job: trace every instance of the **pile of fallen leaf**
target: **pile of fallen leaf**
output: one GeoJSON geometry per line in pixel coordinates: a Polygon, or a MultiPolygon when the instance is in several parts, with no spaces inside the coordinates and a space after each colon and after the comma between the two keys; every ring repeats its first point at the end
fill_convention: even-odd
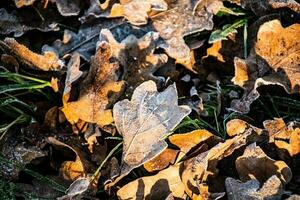
{"type": "Polygon", "coordinates": [[[5,199],[169,199],[183,199],[204,200],[208,199],[251,200],[300,199],[300,3],[294,0],[85,0],[5,0],[0,2],[0,50],[1,54],[0,69],[0,122],[0,194],[5,199]]]}

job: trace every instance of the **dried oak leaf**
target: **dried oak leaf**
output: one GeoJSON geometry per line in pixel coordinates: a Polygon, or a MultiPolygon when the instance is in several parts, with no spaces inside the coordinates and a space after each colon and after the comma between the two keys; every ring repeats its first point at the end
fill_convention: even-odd
{"type": "Polygon", "coordinates": [[[170,164],[174,164],[176,160],[177,156],[179,152],[178,150],[170,149],[172,148],[168,148],[164,150],[164,151],[154,158],[150,160],[143,165],[145,169],[149,172],[159,171],[164,169],[168,167],[170,164]]]}
{"type": "Polygon", "coordinates": [[[169,9],[156,15],[151,18],[152,21],[150,25],[152,26],[155,31],[159,32],[160,36],[163,40],[160,47],[164,48],[169,56],[175,59],[179,63],[183,65],[188,69],[194,72],[196,71],[193,68],[194,61],[193,54],[191,54],[190,49],[184,41],[183,37],[191,34],[205,30],[211,30],[213,27],[213,23],[212,19],[214,14],[218,12],[222,5],[221,1],[212,0],[208,1],[188,0],[177,0],[173,1],[169,1],[169,9]]]}
{"type": "Polygon", "coordinates": [[[62,16],[77,16],[79,14],[80,10],[80,0],[49,0],[55,2],[58,10],[59,12],[62,16]]]}
{"type": "Polygon", "coordinates": [[[111,109],[110,111],[109,107],[113,104],[123,91],[124,87],[124,81],[117,81],[116,75],[116,71],[118,68],[118,64],[110,62],[111,53],[111,49],[109,44],[103,41],[99,46],[95,55],[95,56],[91,58],[91,65],[89,73],[85,79],[81,86],[80,91],[79,100],[65,103],[62,109],[68,121],[73,124],[81,120],[92,123],[96,123],[100,126],[108,125],[113,121],[111,109]]]}
{"type": "Polygon", "coordinates": [[[218,162],[226,157],[231,155],[234,151],[245,145],[251,141],[256,141],[262,133],[260,131],[258,132],[252,127],[250,126],[242,132],[231,139],[229,139],[222,143],[220,143],[209,150],[202,153],[191,159],[187,160],[183,162],[183,170],[181,178],[185,186],[185,191],[191,198],[206,199],[212,198],[212,196],[222,196],[222,193],[211,193],[209,190],[209,183],[212,178],[217,176],[218,172],[217,166],[218,162]]]}
{"type": "Polygon", "coordinates": [[[261,148],[255,143],[251,144],[245,149],[244,154],[236,159],[236,168],[238,172],[239,176],[242,181],[247,181],[253,179],[258,180],[261,184],[268,180],[271,176],[276,175],[282,182],[286,184],[291,180],[292,176],[291,170],[285,162],[281,161],[276,161],[267,156],[261,148]]]}
{"type": "Polygon", "coordinates": [[[155,82],[151,81],[146,81],[136,88],[133,93],[131,101],[126,99],[116,103],[113,108],[113,115],[117,129],[124,139],[121,173],[120,172],[121,177],[126,175],[133,169],[140,166],[153,158],[159,154],[165,149],[167,148],[167,144],[163,139],[175,126],[179,124],[181,120],[191,112],[190,108],[186,106],[178,106],[178,98],[175,84],[171,85],[165,91],[158,93],[155,82]]]}
{"type": "Polygon", "coordinates": [[[92,171],[92,167],[90,163],[86,160],[84,154],[77,147],[73,147],[58,140],[53,137],[48,137],[47,139],[47,143],[51,144],[54,148],[61,151],[66,150],[71,150],[76,156],[75,161],[64,161],[61,165],[60,170],[59,168],[60,174],[65,180],[74,181],[79,178],[84,177],[86,177],[87,173],[89,173],[92,171]]]}
{"type": "Polygon", "coordinates": [[[46,32],[49,31],[55,31],[59,30],[57,23],[56,23],[51,20],[47,20],[40,23],[40,19],[36,19],[34,14],[28,17],[28,13],[19,13],[15,11],[8,13],[6,9],[4,8],[0,8],[0,34],[7,35],[11,33],[14,33],[14,37],[19,37],[29,30],[33,30],[36,29],[40,31],[46,32]]]}
{"type": "Polygon", "coordinates": [[[244,96],[239,100],[232,101],[232,109],[244,113],[249,112],[251,103],[256,100],[259,96],[257,89],[260,85],[274,84],[283,86],[288,93],[300,93],[300,72],[299,68],[300,60],[300,44],[298,40],[300,37],[300,24],[294,24],[288,27],[283,28],[279,20],[274,20],[265,23],[260,27],[257,36],[257,40],[254,47],[251,52],[250,56],[245,60],[238,58],[235,59],[235,77],[232,79],[234,83],[244,88],[245,90],[244,96]]]}
{"type": "Polygon", "coordinates": [[[25,46],[23,45],[18,43],[15,39],[11,38],[5,38],[4,42],[7,46],[13,55],[15,55],[17,59],[34,69],[42,70],[45,71],[60,70],[64,64],[62,60],[58,59],[56,55],[52,52],[45,52],[44,55],[37,54],[33,52],[25,46]]]}
{"type": "Polygon", "coordinates": [[[283,186],[280,180],[276,175],[272,176],[263,184],[261,188],[260,189],[260,185],[259,181],[255,180],[250,180],[246,182],[242,182],[238,180],[228,177],[225,181],[226,188],[228,199],[229,200],[243,199],[244,200],[259,200],[263,199],[274,200],[281,199],[281,197],[283,193],[283,186]]]}
{"type": "Polygon", "coordinates": [[[131,24],[136,25],[143,25],[147,24],[149,16],[148,16],[151,11],[166,11],[168,8],[168,4],[163,0],[146,0],[142,1],[138,0],[121,0],[120,3],[116,3],[112,5],[111,11],[108,17],[123,17],[128,20],[131,24]]]}
{"type": "Polygon", "coordinates": [[[175,134],[168,137],[170,143],[176,146],[180,149],[180,152],[177,160],[179,160],[188,154],[190,151],[191,150],[197,146],[201,145],[201,143],[206,142],[209,140],[215,140],[220,141],[218,138],[208,131],[203,129],[199,129],[201,130],[196,130],[188,133],[180,134],[175,134]]]}
{"type": "Polygon", "coordinates": [[[295,156],[300,153],[300,128],[298,127],[294,128],[292,125],[294,124],[292,123],[286,125],[282,118],[276,118],[273,120],[268,120],[264,121],[264,126],[267,130],[269,134],[269,141],[270,143],[274,143],[279,149],[284,149],[288,152],[290,156],[295,156]]]}
{"type": "Polygon", "coordinates": [[[267,14],[271,12],[276,9],[284,8],[288,8],[298,13],[300,13],[300,5],[297,1],[293,0],[262,0],[258,1],[248,0],[228,0],[230,1],[237,4],[242,6],[245,9],[251,10],[257,15],[262,16],[267,14]]]}
{"type": "Polygon", "coordinates": [[[153,176],[143,177],[133,181],[127,184],[118,190],[117,194],[119,199],[147,199],[151,200],[160,199],[164,199],[171,193],[175,197],[179,199],[185,199],[186,196],[184,190],[184,186],[180,178],[179,165],[175,165],[161,171],[157,174],[153,176]]]}
{"type": "Polygon", "coordinates": [[[146,80],[153,80],[159,85],[163,83],[162,77],[158,77],[153,75],[155,71],[156,71],[166,63],[168,59],[167,55],[163,54],[154,54],[154,52],[159,35],[157,32],[149,32],[142,37],[138,39],[134,35],[130,35],[120,42],[121,43],[117,42],[111,32],[107,29],[103,29],[100,34],[101,40],[107,41],[111,45],[113,54],[124,68],[124,78],[128,83],[129,86],[133,89],[139,85],[146,80]]]}

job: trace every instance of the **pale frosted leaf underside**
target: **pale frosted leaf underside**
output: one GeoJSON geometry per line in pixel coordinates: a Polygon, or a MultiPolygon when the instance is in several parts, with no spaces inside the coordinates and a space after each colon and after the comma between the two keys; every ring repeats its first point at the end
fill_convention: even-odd
{"type": "Polygon", "coordinates": [[[162,138],[171,131],[175,126],[179,124],[181,120],[191,112],[190,108],[186,106],[178,106],[177,100],[178,100],[177,92],[175,84],[171,85],[165,91],[158,93],[156,85],[154,81],[148,81],[143,83],[135,89],[131,101],[126,99],[115,104],[113,110],[114,119],[118,130],[123,136],[124,140],[122,169],[121,170],[121,175],[126,175],[133,169],[153,158],[160,153],[167,147],[167,143],[162,138]]]}

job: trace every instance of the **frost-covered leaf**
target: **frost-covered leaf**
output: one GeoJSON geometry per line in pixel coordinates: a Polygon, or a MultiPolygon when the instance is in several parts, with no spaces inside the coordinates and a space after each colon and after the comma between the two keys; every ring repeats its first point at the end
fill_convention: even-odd
{"type": "Polygon", "coordinates": [[[263,199],[274,200],[280,200],[283,193],[283,187],[280,179],[276,176],[275,175],[271,177],[260,187],[259,181],[255,180],[250,180],[246,182],[242,182],[238,180],[228,177],[225,182],[228,199],[229,200],[243,199],[244,200],[259,200],[263,199]]]}
{"type": "Polygon", "coordinates": [[[112,54],[116,57],[119,62],[124,68],[124,78],[132,89],[136,88],[139,85],[146,80],[151,80],[155,81],[158,85],[162,85],[164,79],[161,77],[154,76],[154,72],[155,72],[166,63],[168,59],[167,55],[163,54],[153,54],[156,47],[159,36],[158,32],[154,32],[150,31],[142,37],[140,39],[133,35],[130,35],[120,42],[121,43],[117,42],[111,32],[107,29],[102,29],[100,36],[101,40],[108,41],[112,48],[112,54]]]}
{"type": "Polygon", "coordinates": [[[159,32],[160,36],[164,42],[160,46],[165,49],[168,55],[173,58],[179,63],[185,66],[190,70],[195,71],[193,68],[194,59],[191,53],[189,48],[186,44],[183,38],[184,36],[198,32],[206,30],[211,30],[213,27],[213,23],[212,19],[214,14],[216,14],[221,7],[223,2],[214,0],[210,1],[186,0],[176,0],[170,2],[168,10],[152,17],[152,25],[155,31],[159,32]]]}
{"type": "Polygon", "coordinates": [[[300,93],[300,71],[299,67],[300,61],[300,44],[298,40],[300,33],[300,24],[294,24],[288,27],[284,28],[279,20],[274,20],[265,23],[260,27],[257,36],[257,40],[254,47],[251,52],[250,56],[245,60],[238,58],[235,59],[235,76],[232,80],[234,83],[244,88],[245,90],[243,97],[239,100],[234,100],[231,106],[233,110],[243,113],[248,113],[250,110],[250,106],[260,95],[257,90],[258,87],[262,85],[278,85],[283,86],[288,93],[300,93]]]}
{"type": "Polygon", "coordinates": [[[79,79],[81,77],[82,73],[79,68],[80,68],[80,57],[79,53],[74,53],[71,58],[67,66],[67,70],[65,83],[65,87],[63,93],[63,98],[64,102],[68,101],[71,90],[72,83],[79,79]]]}
{"type": "Polygon", "coordinates": [[[5,38],[4,42],[13,54],[20,62],[24,63],[30,67],[32,68],[41,70],[46,71],[51,71],[60,70],[63,65],[64,67],[64,64],[62,60],[58,59],[56,55],[52,52],[45,52],[44,55],[41,55],[33,52],[25,46],[21,44],[20,44],[13,38],[5,38]]]}
{"type": "Polygon", "coordinates": [[[62,200],[77,199],[82,199],[82,195],[88,190],[91,184],[91,178],[89,177],[85,178],[79,178],[74,181],[69,187],[66,191],[67,194],[62,197],[58,198],[58,200],[62,200]]]}
{"type": "Polygon", "coordinates": [[[96,123],[100,126],[108,125],[113,121],[112,117],[112,113],[109,107],[113,105],[113,104],[121,94],[124,88],[124,81],[117,81],[118,78],[116,74],[116,71],[119,67],[117,63],[111,63],[110,59],[111,57],[111,48],[109,44],[103,41],[99,46],[95,55],[91,60],[91,66],[88,74],[81,86],[80,91],[79,100],[65,103],[62,109],[68,121],[73,124],[78,122],[80,119],[86,122],[96,123]]]}
{"type": "Polygon", "coordinates": [[[32,15],[28,16],[28,13],[19,13],[13,10],[10,14],[5,8],[0,8],[0,34],[7,35],[13,32],[15,37],[18,37],[22,35],[26,32],[34,29],[45,32],[50,31],[55,31],[59,30],[58,25],[54,21],[48,20],[41,22],[39,18],[38,20],[35,15],[32,15]]]}
{"type": "Polygon", "coordinates": [[[149,14],[150,13],[154,11],[166,11],[168,8],[168,4],[163,0],[142,0],[144,1],[136,0],[128,0],[126,1],[122,1],[118,3],[113,4],[109,17],[122,17],[122,16],[126,19],[131,23],[135,25],[142,25],[147,24],[148,20],[149,14]]]}
{"type": "Polygon", "coordinates": [[[133,169],[140,166],[153,158],[162,152],[163,150],[167,148],[167,144],[164,140],[164,137],[174,128],[179,124],[181,120],[191,112],[190,108],[186,106],[178,106],[178,98],[175,84],[170,86],[164,91],[160,93],[157,90],[155,82],[151,81],[147,81],[138,86],[133,93],[131,101],[127,100],[127,99],[116,103],[113,108],[113,114],[116,126],[119,132],[123,136],[124,140],[122,163],[120,176],[123,176],[129,173],[133,169]]]}
{"type": "Polygon", "coordinates": [[[276,161],[267,156],[261,148],[254,143],[246,147],[243,155],[237,158],[236,163],[236,168],[240,177],[241,181],[247,181],[253,179],[257,180],[263,183],[272,176],[275,175],[284,183],[288,183],[291,179],[292,175],[291,171],[287,164],[283,161],[276,161]]]}

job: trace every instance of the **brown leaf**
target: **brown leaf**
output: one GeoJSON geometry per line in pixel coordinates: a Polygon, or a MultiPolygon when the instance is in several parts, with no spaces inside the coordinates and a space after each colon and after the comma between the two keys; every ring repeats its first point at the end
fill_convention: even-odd
{"type": "Polygon", "coordinates": [[[235,60],[235,67],[236,71],[233,80],[234,83],[244,88],[245,90],[244,96],[239,100],[232,101],[232,109],[244,113],[249,112],[251,103],[255,101],[259,96],[257,89],[260,85],[265,85],[274,84],[283,86],[288,93],[300,93],[300,72],[298,66],[300,62],[300,54],[299,52],[300,44],[297,39],[300,34],[300,24],[294,24],[288,27],[283,28],[279,20],[274,20],[269,22],[264,23],[259,29],[255,46],[252,50],[250,56],[245,60],[237,58],[235,60]]]}
{"type": "Polygon", "coordinates": [[[138,39],[134,35],[130,35],[124,39],[121,43],[117,42],[111,32],[107,29],[103,29],[100,34],[101,40],[105,40],[111,45],[113,54],[124,68],[124,78],[128,83],[129,86],[133,89],[139,85],[146,80],[154,80],[157,84],[162,85],[163,79],[160,77],[154,76],[154,72],[156,71],[166,63],[168,59],[167,55],[163,54],[154,54],[154,49],[155,51],[157,41],[159,37],[158,33],[154,32],[149,32],[142,37],[138,39]]]}
{"type": "Polygon", "coordinates": [[[237,158],[236,163],[236,168],[242,181],[247,181],[253,179],[258,180],[261,184],[268,180],[271,176],[276,175],[282,182],[286,184],[290,181],[292,177],[291,170],[285,162],[281,161],[276,161],[268,157],[260,147],[254,143],[246,147],[243,155],[237,158]]]}
{"type": "Polygon", "coordinates": [[[273,120],[268,120],[264,121],[264,126],[267,130],[269,133],[269,141],[270,143],[274,143],[279,149],[284,149],[288,152],[290,156],[295,156],[300,153],[300,128],[294,128],[291,123],[287,125],[285,123],[282,118],[276,118],[273,120]]]}
{"type": "Polygon", "coordinates": [[[80,0],[54,0],[56,3],[57,8],[59,12],[62,16],[76,16],[78,15],[80,11],[80,6],[79,8],[80,2],[80,0]]]}
{"type": "Polygon", "coordinates": [[[213,135],[213,134],[206,130],[202,129],[198,130],[196,130],[188,133],[180,134],[175,134],[168,137],[170,138],[168,138],[170,142],[171,143],[177,146],[180,150],[180,152],[178,156],[178,161],[182,159],[184,156],[190,152],[190,150],[204,142],[206,142],[210,139],[216,140],[218,138],[213,135]]]}
{"type": "Polygon", "coordinates": [[[176,160],[177,156],[179,152],[178,150],[174,150],[169,148],[167,148],[160,154],[151,160],[147,162],[144,164],[144,168],[149,172],[159,171],[164,169],[168,167],[170,164],[174,164],[176,160]]]}
{"type": "Polygon", "coordinates": [[[191,112],[190,108],[186,106],[178,106],[178,102],[177,90],[175,84],[171,85],[164,92],[157,92],[156,84],[152,81],[147,81],[138,86],[133,93],[131,101],[127,100],[128,99],[115,103],[113,110],[113,114],[116,126],[120,134],[122,134],[124,141],[122,162],[120,178],[128,174],[133,169],[140,166],[146,162],[152,159],[159,154],[165,149],[167,148],[167,144],[163,139],[173,128],[179,124],[181,120],[191,112]]]}
{"type": "Polygon", "coordinates": [[[143,25],[147,24],[149,16],[147,15],[152,11],[164,11],[168,9],[168,7],[167,3],[163,0],[145,0],[141,2],[142,1],[136,0],[128,0],[124,1],[120,1],[120,3],[117,3],[113,4],[109,17],[123,17],[128,20],[131,24],[136,25],[143,25]]]}
{"type": "Polygon", "coordinates": [[[248,127],[243,133],[237,135],[233,138],[229,139],[222,143],[220,143],[209,150],[200,154],[195,157],[184,162],[183,165],[182,180],[185,186],[185,189],[187,193],[191,198],[206,199],[210,198],[214,195],[218,196],[223,194],[215,194],[209,193],[209,180],[217,175],[218,171],[217,166],[218,162],[226,157],[231,155],[234,151],[245,145],[250,141],[256,141],[261,132],[256,132],[252,127],[248,127]]]}
{"type": "Polygon", "coordinates": [[[272,176],[263,184],[261,188],[260,189],[260,185],[259,181],[255,180],[250,180],[244,183],[238,180],[228,177],[225,182],[228,199],[229,200],[241,199],[246,200],[251,200],[272,199],[281,199],[281,197],[283,193],[283,188],[282,184],[280,180],[276,175],[272,176]]]}
{"type": "Polygon", "coordinates": [[[168,55],[173,58],[176,59],[177,63],[183,64],[188,69],[195,72],[193,68],[194,59],[191,53],[189,48],[184,41],[183,37],[187,35],[205,30],[211,30],[213,26],[212,18],[214,14],[218,12],[222,5],[221,1],[212,0],[208,1],[188,0],[176,0],[169,2],[169,9],[152,17],[152,25],[155,31],[159,32],[160,36],[164,41],[160,46],[165,49],[168,55]]]}
{"type": "Polygon", "coordinates": [[[143,177],[133,181],[127,184],[118,190],[117,194],[119,199],[147,199],[151,200],[160,199],[165,199],[171,192],[174,197],[181,199],[185,199],[184,185],[182,183],[180,179],[179,170],[179,165],[175,165],[161,171],[157,174],[153,176],[143,177]]]}
{"type": "Polygon", "coordinates": [[[90,168],[90,163],[88,163],[84,156],[80,151],[80,150],[76,148],[59,141],[53,137],[48,137],[46,141],[54,147],[54,148],[59,150],[62,149],[66,149],[70,150],[75,153],[76,156],[75,161],[66,161],[62,163],[59,172],[60,170],[60,175],[66,180],[73,181],[77,179],[78,178],[85,177],[87,173],[87,170],[91,169],[90,168]]]}
{"type": "Polygon", "coordinates": [[[62,109],[65,115],[69,122],[73,124],[78,122],[80,119],[84,121],[92,123],[96,123],[100,126],[108,125],[113,121],[112,114],[111,110],[109,108],[116,100],[121,94],[124,88],[124,81],[117,81],[116,75],[115,73],[118,68],[118,64],[110,62],[111,52],[110,46],[107,42],[102,42],[99,46],[95,55],[91,60],[91,65],[90,70],[88,75],[84,81],[81,86],[80,91],[79,100],[65,103],[62,109]]]}
{"type": "Polygon", "coordinates": [[[56,55],[52,52],[45,52],[45,54],[44,55],[40,55],[33,52],[23,45],[18,43],[15,39],[11,38],[5,38],[4,42],[9,48],[9,49],[19,60],[27,65],[32,68],[45,71],[56,70],[60,70],[63,65],[64,65],[62,61],[56,57],[56,55]]]}

